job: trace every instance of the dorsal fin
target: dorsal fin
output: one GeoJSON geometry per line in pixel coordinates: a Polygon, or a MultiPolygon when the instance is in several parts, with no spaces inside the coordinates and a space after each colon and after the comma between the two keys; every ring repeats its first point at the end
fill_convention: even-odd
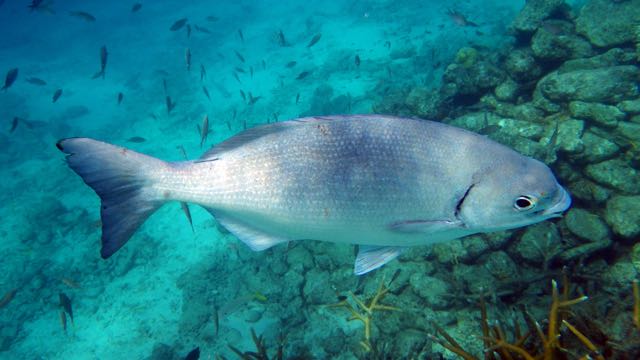
{"type": "Polygon", "coordinates": [[[300,126],[311,123],[329,122],[338,120],[353,121],[375,118],[384,119],[394,118],[392,116],[376,115],[333,115],[329,116],[308,117],[275,123],[257,126],[246,130],[216,145],[202,155],[199,161],[215,159],[219,158],[221,154],[232,149],[239,147],[257,139],[268,135],[283,131],[296,126],[300,126]]]}

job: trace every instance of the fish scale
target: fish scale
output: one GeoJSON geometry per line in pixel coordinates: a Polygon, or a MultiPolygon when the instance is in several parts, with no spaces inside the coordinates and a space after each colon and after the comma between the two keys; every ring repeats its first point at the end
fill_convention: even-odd
{"type": "Polygon", "coordinates": [[[471,234],[519,227],[556,217],[570,205],[570,198],[547,166],[478,134],[437,122],[377,115],[352,115],[298,119],[249,129],[216,146],[197,160],[169,163],[118,147],[89,139],[69,139],[60,141],[57,146],[68,155],[67,162],[102,198],[103,237],[102,257],[109,257],[124,244],[146,218],[167,200],[199,204],[211,212],[223,226],[255,250],[262,250],[283,242],[309,239],[363,245],[356,260],[355,273],[361,274],[376,268],[396,257],[408,246],[424,245],[457,238],[471,234]],[[522,203],[530,202],[531,208],[520,208],[517,199],[522,203]]]}

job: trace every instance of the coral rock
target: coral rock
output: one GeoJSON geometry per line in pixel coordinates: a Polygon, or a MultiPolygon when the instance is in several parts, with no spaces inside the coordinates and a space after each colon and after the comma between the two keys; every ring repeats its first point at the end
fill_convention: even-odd
{"type": "Polygon", "coordinates": [[[635,27],[640,21],[640,0],[619,1],[603,0],[589,0],[581,10],[576,22],[576,27],[577,31],[587,37],[592,44],[599,47],[610,47],[631,42],[635,40],[635,27]]]}
{"type": "Polygon", "coordinates": [[[618,122],[625,118],[625,114],[616,107],[614,106],[595,103],[591,103],[579,101],[574,101],[569,104],[569,111],[573,117],[590,121],[602,126],[609,127],[613,127],[617,126],[618,122]]]}
{"type": "Polygon", "coordinates": [[[640,235],[640,196],[613,196],[607,203],[605,214],[606,221],[612,228],[615,233],[628,238],[636,237],[640,235]]]}

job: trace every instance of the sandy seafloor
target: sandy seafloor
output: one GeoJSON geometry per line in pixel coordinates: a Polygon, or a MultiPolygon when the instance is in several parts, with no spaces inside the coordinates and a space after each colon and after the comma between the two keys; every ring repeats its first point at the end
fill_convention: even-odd
{"type": "MultiPolygon", "coordinates": [[[[0,94],[1,191],[0,196],[0,293],[18,288],[14,299],[0,311],[1,359],[142,359],[148,357],[157,343],[166,343],[183,355],[198,344],[207,360],[215,353],[229,354],[226,342],[249,348],[248,327],[240,311],[221,319],[220,336],[205,345],[181,331],[180,320],[189,302],[178,283],[188,270],[217,262],[218,273],[211,274],[211,287],[200,295],[214,297],[223,304],[238,296],[238,283],[219,280],[251,278],[253,270],[243,264],[241,254],[251,251],[231,235],[222,234],[207,212],[192,205],[194,233],[177,203],[169,204],[152,216],[121,251],[107,261],[99,258],[99,198],[63,163],[63,155],[54,146],[59,137],[90,136],[168,160],[181,160],[181,145],[191,159],[201,155],[197,126],[206,113],[213,127],[206,146],[211,146],[247,127],[271,121],[295,118],[303,114],[323,115],[346,110],[321,104],[326,94],[313,96],[319,87],[331,86],[330,97],[349,96],[348,113],[371,113],[375,88],[417,81],[437,87],[444,66],[462,45],[493,47],[507,40],[504,30],[524,1],[238,1],[143,1],[140,12],[130,13],[133,2],[57,1],[52,4],[55,14],[27,11],[27,2],[7,0],[0,8],[0,74],[18,66],[20,75],[14,85],[0,94]],[[58,293],[62,291],[73,300],[75,322],[64,333],[59,320],[58,293]],[[476,29],[456,26],[445,12],[454,8],[481,25],[476,29]],[[168,27],[184,16],[190,24],[207,28],[211,35],[193,29],[188,39],[185,28],[172,33],[168,27]],[[99,68],[99,48],[105,44],[109,53],[105,79],[90,78],[99,68]],[[13,134],[8,131],[14,116],[44,123],[31,129],[19,124],[13,134]],[[389,53],[406,47],[409,42],[418,54],[393,59],[389,53]],[[76,10],[88,11],[98,19],[90,23],[67,13],[76,10]],[[167,114],[162,80],[176,105],[171,114],[167,114]],[[244,102],[238,91],[263,97],[251,107],[244,102]],[[280,28],[291,46],[278,46],[274,36],[280,28]],[[192,52],[192,70],[187,72],[184,58],[186,47],[192,52]],[[44,79],[48,85],[38,87],[25,81],[29,76],[44,79]],[[317,32],[322,34],[320,41],[309,49],[306,45],[317,32]],[[255,73],[232,77],[235,66],[255,73]],[[427,66],[418,69],[412,59],[422,55],[427,66]],[[63,88],[62,97],[54,104],[51,99],[55,89],[63,88]],[[147,139],[141,143],[126,142],[135,135],[147,139]],[[205,81],[200,81],[200,64],[206,68],[205,81]],[[311,72],[305,79],[295,80],[303,70],[311,72]],[[241,53],[247,61],[243,65],[233,51],[241,53]],[[125,95],[120,106],[116,100],[118,91],[125,95]],[[211,101],[203,94],[202,85],[209,89],[211,101]],[[359,67],[353,62],[356,54],[362,59],[359,67]],[[78,283],[78,287],[68,286],[63,279],[78,283]],[[298,62],[292,69],[284,66],[290,61],[298,62]]],[[[260,333],[278,320],[272,314],[251,325],[260,333]]],[[[264,293],[287,284],[264,284],[248,290],[264,293]]],[[[322,326],[305,328],[309,336],[322,335],[322,326]]],[[[352,251],[347,246],[334,246],[337,252],[352,251]]],[[[285,250],[255,256],[271,256],[285,250]]]]}

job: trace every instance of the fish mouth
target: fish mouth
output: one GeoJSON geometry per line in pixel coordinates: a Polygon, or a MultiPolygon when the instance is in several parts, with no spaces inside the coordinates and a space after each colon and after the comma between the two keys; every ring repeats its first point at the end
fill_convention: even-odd
{"type": "Polygon", "coordinates": [[[549,208],[545,209],[542,213],[542,215],[548,218],[552,218],[561,217],[563,212],[567,210],[570,206],[572,202],[571,198],[569,194],[562,186],[558,185],[557,194],[555,198],[554,205],[549,208]]]}

